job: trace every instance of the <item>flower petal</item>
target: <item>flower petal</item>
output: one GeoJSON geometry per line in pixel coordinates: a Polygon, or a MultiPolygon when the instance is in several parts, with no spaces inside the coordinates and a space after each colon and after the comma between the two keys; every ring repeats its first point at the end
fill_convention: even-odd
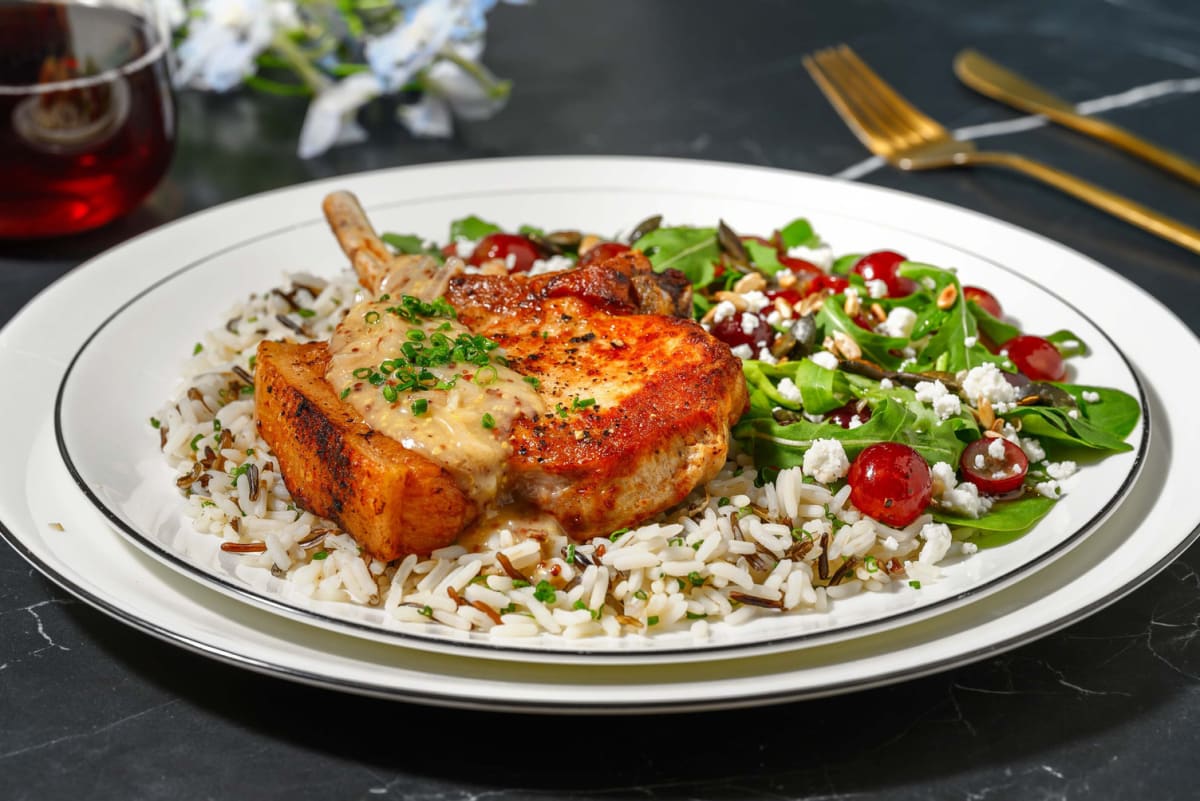
{"type": "Polygon", "coordinates": [[[382,93],[382,87],[377,77],[370,73],[356,73],[319,93],[310,104],[301,131],[298,146],[298,156],[306,159],[319,155],[335,145],[364,140],[366,134],[357,124],[354,118],[359,108],[382,93]]]}
{"type": "Polygon", "coordinates": [[[453,134],[453,123],[449,104],[441,98],[427,92],[416,103],[401,106],[396,113],[400,121],[410,132],[413,136],[421,138],[447,138],[453,134]]]}

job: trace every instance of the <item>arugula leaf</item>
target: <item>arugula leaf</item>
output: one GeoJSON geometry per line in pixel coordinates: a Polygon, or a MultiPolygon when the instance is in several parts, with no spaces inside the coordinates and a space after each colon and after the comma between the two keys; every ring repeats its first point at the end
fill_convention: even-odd
{"type": "Polygon", "coordinates": [[[392,233],[385,233],[381,235],[381,239],[395,250],[398,254],[420,254],[428,251],[422,238],[415,235],[404,235],[392,233]]]}
{"type": "Polygon", "coordinates": [[[753,240],[744,240],[743,244],[753,264],[767,274],[773,275],[784,268],[778,259],[776,251],[773,247],[767,246],[753,240]]]}
{"type": "Polygon", "coordinates": [[[892,351],[898,352],[909,345],[908,339],[884,336],[861,328],[846,315],[844,309],[844,295],[830,296],[823,305],[816,318],[816,322],[820,330],[827,335],[837,331],[844,333],[856,342],[866,358],[878,365],[893,370],[898,369],[904,357],[894,355],[892,351]]]}
{"type": "Polygon", "coordinates": [[[834,275],[846,275],[850,273],[854,267],[861,259],[864,254],[855,253],[844,255],[836,259],[830,269],[830,273],[834,275]]]}
{"type": "MultiPolygon", "coordinates": [[[[978,331],[975,317],[962,300],[962,287],[957,277],[953,272],[928,265],[912,262],[903,262],[898,269],[899,274],[914,280],[926,287],[932,281],[933,287],[929,290],[935,298],[949,285],[955,288],[955,302],[945,311],[945,316],[938,321],[936,331],[928,340],[918,356],[914,370],[919,371],[936,370],[948,372],[967,370],[987,362],[1001,364],[1005,361],[1003,357],[992,354],[978,342],[978,331]],[[974,345],[967,346],[967,339],[975,339],[974,345]]],[[[938,309],[935,302],[930,304],[933,308],[938,309]]],[[[930,312],[931,321],[934,315],[930,312]]]]}
{"type": "Polygon", "coordinates": [[[964,414],[941,421],[929,406],[916,401],[912,390],[897,388],[888,391],[878,390],[866,394],[872,417],[862,425],[849,430],[833,423],[802,420],[782,425],[760,406],[753,406],[735,427],[734,435],[760,466],[783,468],[802,464],[804,453],[816,439],[834,439],[840,441],[849,458],[853,459],[863,448],[880,441],[898,441],[913,447],[931,464],[941,461],[956,465],[967,442],[979,438],[980,432],[974,418],[964,414]]]}
{"type": "Polygon", "coordinates": [[[450,241],[461,239],[476,241],[490,234],[499,232],[503,230],[497,225],[483,220],[476,216],[472,215],[465,218],[453,221],[450,228],[450,241]]]}
{"type": "Polygon", "coordinates": [[[721,257],[715,228],[671,227],[657,229],[640,238],[632,247],[645,253],[657,271],[673,268],[683,272],[696,287],[704,287],[712,281],[715,273],[714,263],[721,257]]]}
{"type": "Polygon", "coordinates": [[[798,218],[785,225],[780,231],[780,240],[784,249],[800,246],[813,247],[820,243],[820,239],[816,235],[808,219],[798,218]]]}
{"type": "Polygon", "coordinates": [[[1020,329],[993,316],[973,300],[969,300],[967,305],[975,319],[979,330],[995,344],[1000,345],[1021,334],[1020,329]]]}
{"type": "Polygon", "coordinates": [[[773,365],[755,360],[745,360],[742,365],[750,393],[751,407],[768,416],[775,407],[782,407],[794,410],[803,409],[811,414],[823,414],[843,406],[852,396],[847,375],[839,370],[831,370],[821,367],[808,359],[773,365]],[[785,398],[777,389],[779,381],[785,377],[791,379],[801,393],[800,403],[785,398]]]}
{"type": "Polygon", "coordinates": [[[532,225],[523,224],[518,229],[518,233],[527,236],[536,236],[541,237],[545,233],[543,229],[532,225]]]}

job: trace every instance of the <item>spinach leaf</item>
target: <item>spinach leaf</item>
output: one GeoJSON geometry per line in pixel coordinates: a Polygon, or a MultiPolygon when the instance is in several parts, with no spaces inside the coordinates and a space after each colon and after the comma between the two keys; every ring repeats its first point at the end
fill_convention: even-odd
{"type": "Polygon", "coordinates": [[[1016,408],[1008,415],[1009,419],[1020,419],[1022,434],[1035,436],[1047,445],[1047,441],[1063,445],[1104,451],[1121,452],[1131,450],[1132,446],[1124,442],[1124,437],[1097,425],[1087,419],[1081,414],[1077,417],[1071,417],[1066,409],[1043,406],[1029,406],[1016,408]]]}
{"type": "Polygon", "coordinates": [[[1046,336],[1045,339],[1055,345],[1064,357],[1068,357],[1080,355],[1086,355],[1088,351],[1087,345],[1077,336],[1069,330],[1060,330],[1046,336]]]}
{"type": "Polygon", "coordinates": [[[1126,438],[1136,426],[1141,414],[1141,410],[1137,400],[1132,396],[1124,392],[1113,388],[1086,386],[1067,384],[1058,384],[1061,388],[1070,393],[1076,400],[1082,413],[1090,423],[1122,439],[1126,438]],[[1084,399],[1084,392],[1097,394],[1098,400],[1088,402],[1084,399]]]}
{"type": "Polygon", "coordinates": [[[477,241],[490,234],[499,232],[503,230],[497,225],[483,220],[473,215],[452,222],[450,230],[450,241],[462,239],[477,241]]]}
{"type": "Polygon", "coordinates": [[[422,238],[415,235],[403,235],[392,233],[385,233],[381,235],[381,239],[395,251],[400,254],[419,254],[429,252],[422,238]]]}
{"type": "Polygon", "coordinates": [[[632,247],[645,253],[657,271],[673,268],[683,272],[696,287],[702,287],[710,283],[714,276],[714,265],[720,255],[715,228],[673,227],[657,229],[640,238],[632,247]]]}
{"type": "Polygon", "coordinates": [[[989,511],[978,519],[958,516],[938,511],[933,512],[934,520],[956,527],[960,536],[967,534],[969,539],[980,547],[993,547],[1013,541],[1025,533],[1052,509],[1056,501],[1040,495],[1028,495],[1017,499],[996,502],[989,511]]]}
{"type": "Polygon", "coordinates": [[[761,270],[769,275],[773,275],[784,268],[778,259],[776,251],[773,247],[767,246],[753,240],[744,240],[743,244],[752,263],[761,270]]]}
{"type": "Polygon", "coordinates": [[[785,225],[780,231],[780,240],[784,249],[800,246],[813,247],[820,243],[820,239],[816,235],[810,223],[805,218],[798,218],[785,225]]]}

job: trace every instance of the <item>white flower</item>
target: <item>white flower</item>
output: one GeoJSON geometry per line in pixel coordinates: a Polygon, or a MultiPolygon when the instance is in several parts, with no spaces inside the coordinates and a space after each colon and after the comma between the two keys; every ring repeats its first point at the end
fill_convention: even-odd
{"type": "Polygon", "coordinates": [[[415,136],[421,138],[447,138],[453,133],[453,123],[449,104],[441,98],[427,91],[416,103],[401,106],[397,111],[397,115],[402,124],[415,136]]]}
{"type": "Polygon", "coordinates": [[[508,93],[507,86],[503,86],[478,61],[482,48],[473,56],[466,56],[467,47],[456,48],[465,63],[470,63],[471,73],[455,62],[440,59],[427,70],[425,82],[429,93],[435,94],[447,103],[456,117],[472,121],[490,118],[500,111],[506,103],[508,93]]]}
{"type": "Polygon", "coordinates": [[[309,158],[321,154],[334,145],[352,143],[365,140],[366,134],[354,119],[361,107],[382,93],[383,88],[375,75],[368,72],[354,74],[319,92],[308,108],[300,135],[298,154],[301,158],[309,158]]]}
{"type": "Polygon", "coordinates": [[[278,31],[292,28],[299,24],[295,9],[290,0],[201,0],[193,9],[197,16],[189,27],[187,35],[177,48],[179,66],[176,76],[176,84],[223,92],[231,88],[256,71],[255,59],[267,48],[278,31]]]}
{"type": "Polygon", "coordinates": [[[459,11],[470,5],[462,0],[428,0],[410,12],[406,10],[403,20],[387,33],[368,42],[365,48],[366,59],[371,69],[380,79],[389,91],[400,89],[422,69],[429,65],[437,54],[450,40],[458,19],[459,11]]]}

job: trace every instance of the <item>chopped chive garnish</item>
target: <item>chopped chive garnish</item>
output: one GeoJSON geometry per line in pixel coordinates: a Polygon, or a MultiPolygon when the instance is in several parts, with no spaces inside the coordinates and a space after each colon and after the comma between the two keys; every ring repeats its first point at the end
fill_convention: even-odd
{"type": "Polygon", "coordinates": [[[432,618],[433,614],[433,611],[431,607],[426,605],[417,611],[421,614],[421,615],[432,618]]]}
{"type": "Polygon", "coordinates": [[[594,398],[575,398],[572,403],[572,408],[577,409],[582,409],[594,406],[596,402],[594,398]]]}
{"type": "Polygon", "coordinates": [[[643,590],[639,589],[633,593],[634,597],[640,600],[644,601],[648,599],[647,593],[643,590]]]}
{"type": "Polygon", "coordinates": [[[322,550],[317,552],[312,555],[312,560],[317,561],[326,559],[329,555],[327,551],[322,550]]]}
{"type": "Polygon", "coordinates": [[[296,313],[303,318],[311,318],[316,316],[316,312],[310,309],[304,308],[299,308],[296,313]]]}
{"type": "Polygon", "coordinates": [[[198,444],[201,439],[206,435],[202,434],[198,434],[194,437],[193,437],[189,444],[192,451],[198,451],[198,444]]]}
{"type": "Polygon", "coordinates": [[[688,574],[688,578],[692,585],[696,587],[701,586],[705,583],[706,579],[697,572],[693,571],[688,574]]]}
{"type": "Polygon", "coordinates": [[[921,589],[921,581],[913,580],[908,582],[909,586],[915,589],[921,589]]]}
{"type": "Polygon", "coordinates": [[[418,398],[412,402],[411,407],[412,413],[415,415],[422,415],[426,413],[428,409],[428,400],[423,398],[418,398]]]}
{"type": "Polygon", "coordinates": [[[658,624],[660,619],[659,616],[649,616],[647,619],[647,626],[653,626],[658,624]]]}
{"type": "Polygon", "coordinates": [[[193,355],[198,355],[203,349],[203,345],[197,341],[194,346],[193,351],[193,355]]]}
{"type": "Polygon", "coordinates": [[[690,611],[686,613],[686,618],[690,620],[694,620],[705,619],[708,615],[704,613],[695,613],[690,611]]]}
{"type": "Polygon", "coordinates": [[[609,539],[614,542],[630,530],[628,527],[626,527],[617,530],[611,533],[609,539]]]}
{"type": "Polygon", "coordinates": [[[340,398],[344,400],[351,392],[351,387],[347,385],[340,394],[340,398]]]}
{"type": "Polygon", "coordinates": [[[364,315],[364,321],[368,324],[377,324],[381,318],[379,311],[371,310],[364,315]]]}
{"type": "Polygon", "coordinates": [[[537,388],[540,386],[540,379],[534,376],[524,376],[523,380],[531,385],[532,387],[537,388]]]}
{"type": "Polygon", "coordinates": [[[212,424],[214,432],[220,432],[222,427],[221,423],[219,419],[214,417],[212,421],[212,424]]]}
{"type": "Polygon", "coordinates": [[[512,579],[512,588],[522,588],[530,586],[530,582],[522,579],[512,579]]]}
{"type": "Polygon", "coordinates": [[[150,424],[153,428],[158,429],[161,427],[161,421],[154,417],[150,417],[149,420],[150,424]]]}
{"type": "Polygon", "coordinates": [[[482,415],[481,422],[482,426],[486,429],[494,429],[496,425],[496,422],[493,416],[489,413],[485,413],[482,415]]]}
{"type": "Polygon", "coordinates": [[[538,582],[534,592],[534,598],[544,603],[553,603],[556,599],[556,591],[553,585],[547,581],[543,580],[538,582]]]}

